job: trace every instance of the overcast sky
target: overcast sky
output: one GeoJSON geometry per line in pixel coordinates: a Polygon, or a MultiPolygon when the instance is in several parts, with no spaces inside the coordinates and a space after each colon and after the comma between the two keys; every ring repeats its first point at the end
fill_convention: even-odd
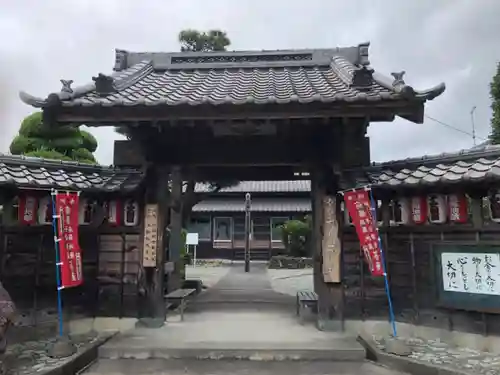
{"type": "MultiPolygon", "coordinates": [[[[110,73],[114,63],[114,48],[142,51],[175,51],[179,49],[177,38],[178,32],[185,28],[202,29],[218,28],[226,30],[232,42],[231,49],[324,48],[355,45],[370,40],[370,61],[375,70],[388,75],[394,71],[406,70],[405,81],[418,89],[425,89],[444,81],[448,87],[444,94],[427,105],[425,114],[467,132],[471,131],[470,110],[476,105],[475,118],[479,142],[489,134],[490,114],[489,84],[500,56],[500,0],[343,0],[210,0],[0,0],[0,123],[3,127],[0,139],[0,152],[7,152],[12,137],[16,134],[21,120],[33,110],[18,99],[19,89],[44,98],[50,92],[59,91],[61,78],[75,80],[74,86],[86,83],[99,72],[110,73]]],[[[372,160],[381,161],[456,150],[473,146],[471,136],[457,132],[428,119],[422,124],[414,124],[398,118],[394,123],[375,123],[370,126],[372,160]]],[[[112,163],[113,141],[117,136],[110,127],[90,130],[99,140],[98,159],[103,165],[112,163]]]]}

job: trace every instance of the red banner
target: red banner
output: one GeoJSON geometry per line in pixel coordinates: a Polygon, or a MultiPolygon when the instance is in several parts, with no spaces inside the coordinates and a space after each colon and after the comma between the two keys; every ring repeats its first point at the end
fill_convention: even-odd
{"type": "Polygon", "coordinates": [[[379,241],[379,236],[376,225],[373,218],[371,201],[369,191],[362,189],[346,192],[344,194],[345,207],[348,211],[354,225],[356,229],[360,244],[370,268],[372,276],[383,276],[383,269],[381,251],[379,241]]]}
{"type": "Polygon", "coordinates": [[[81,250],[79,246],[78,237],[79,213],[79,197],[77,193],[70,192],[68,193],[58,193],[55,198],[56,202],[56,210],[58,217],[59,258],[61,274],[61,288],[67,288],[74,287],[79,285],[83,282],[82,265],[81,250]]]}

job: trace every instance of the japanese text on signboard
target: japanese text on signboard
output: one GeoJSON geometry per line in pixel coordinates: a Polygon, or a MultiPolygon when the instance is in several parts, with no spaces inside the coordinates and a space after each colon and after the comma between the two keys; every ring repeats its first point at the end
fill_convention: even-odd
{"type": "Polygon", "coordinates": [[[362,249],[373,276],[383,276],[383,269],[381,253],[380,249],[378,232],[373,217],[369,191],[364,190],[357,190],[344,193],[345,206],[351,218],[356,230],[360,243],[362,249]]]}
{"type": "Polygon", "coordinates": [[[58,221],[58,237],[61,277],[61,287],[65,288],[77,286],[83,282],[82,265],[81,251],[78,240],[79,208],[79,198],[77,193],[58,193],[55,197],[56,209],[58,221]]]}
{"type": "Polygon", "coordinates": [[[493,295],[500,295],[500,254],[496,253],[464,253],[460,252],[456,253],[446,252],[441,253],[441,262],[443,282],[443,287],[445,291],[493,295]]]}

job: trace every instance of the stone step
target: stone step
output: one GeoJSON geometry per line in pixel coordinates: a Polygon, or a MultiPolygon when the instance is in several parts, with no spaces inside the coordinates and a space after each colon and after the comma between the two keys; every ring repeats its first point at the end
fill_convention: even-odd
{"type": "Polygon", "coordinates": [[[280,361],[316,361],[320,360],[329,361],[363,361],[366,356],[365,350],[357,341],[347,339],[343,341],[322,342],[312,343],[306,346],[299,342],[231,342],[211,342],[179,343],[179,345],[167,347],[163,345],[156,346],[146,342],[141,345],[115,345],[111,342],[102,346],[99,350],[99,359],[125,359],[130,358],[139,360],[162,359],[221,360],[280,361]]]}
{"type": "Polygon", "coordinates": [[[101,359],[87,370],[83,375],[151,375],[155,374],[172,375],[203,375],[207,374],[228,375],[322,375],[326,374],[333,375],[356,375],[360,374],[369,375],[397,375],[402,374],[365,361],[355,362],[337,362],[333,363],[329,361],[296,361],[292,362],[284,361],[267,362],[236,360],[207,361],[203,360],[169,360],[157,359],[138,361],[133,359],[111,360],[101,359]]]}

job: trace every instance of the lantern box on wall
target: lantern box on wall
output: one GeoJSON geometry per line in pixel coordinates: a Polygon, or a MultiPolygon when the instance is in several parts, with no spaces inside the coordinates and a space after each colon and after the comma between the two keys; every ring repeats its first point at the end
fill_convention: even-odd
{"type": "Polygon", "coordinates": [[[491,191],[488,198],[489,198],[488,207],[489,209],[490,219],[494,222],[500,223],[500,190],[495,190],[491,191]]]}
{"type": "Polygon", "coordinates": [[[353,225],[352,220],[346,207],[344,202],[341,202],[341,209],[343,213],[344,217],[344,225],[353,225]]]}
{"type": "Polygon", "coordinates": [[[139,223],[139,203],[133,200],[126,200],[123,205],[123,224],[126,226],[137,226],[139,223]]]}
{"type": "Polygon", "coordinates": [[[37,199],[33,196],[28,195],[24,195],[19,198],[18,213],[18,217],[21,224],[30,225],[34,224],[36,222],[37,214],[37,199]]]}
{"type": "Polygon", "coordinates": [[[445,223],[447,220],[448,212],[446,202],[446,197],[442,195],[432,194],[427,197],[428,218],[430,223],[438,224],[441,223],[445,223]]]}
{"type": "Polygon", "coordinates": [[[42,198],[41,198],[38,205],[38,223],[47,225],[52,224],[53,220],[53,206],[52,199],[50,196],[46,196],[42,198]]]}
{"type": "Polygon", "coordinates": [[[411,207],[410,200],[406,198],[401,198],[393,201],[392,204],[392,220],[395,225],[405,225],[411,223],[411,207]]]}
{"type": "Polygon", "coordinates": [[[108,224],[114,226],[120,225],[122,221],[122,213],[123,215],[122,205],[120,201],[116,200],[112,200],[105,202],[105,207],[104,207],[107,219],[108,224]]]}
{"type": "Polygon", "coordinates": [[[462,193],[457,194],[452,194],[448,196],[448,206],[449,210],[448,214],[451,222],[458,223],[466,223],[468,219],[468,213],[467,196],[462,193]]]}
{"type": "Polygon", "coordinates": [[[80,199],[79,204],[79,224],[82,225],[88,225],[92,222],[94,213],[94,209],[95,201],[94,201],[90,199],[80,199]]]}
{"type": "Polygon", "coordinates": [[[415,224],[422,224],[426,222],[427,218],[427,201],[425,197],[417,196],[419,197],[412,197],[410,202],[411,214],[411,221],[415,224]]]}

